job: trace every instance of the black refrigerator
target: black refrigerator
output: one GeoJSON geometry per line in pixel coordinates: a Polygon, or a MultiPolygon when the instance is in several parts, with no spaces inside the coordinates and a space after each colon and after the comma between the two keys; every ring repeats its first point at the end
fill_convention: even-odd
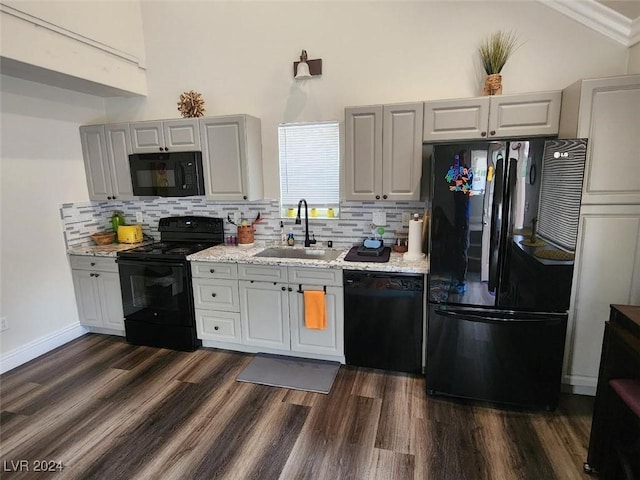
{"type": "Polygon", "coordinates": [[[521,408],[554,410],[559,396],[586,152],[586,140],[519,139],[521,140],[430,145],[428,158],[431,175],[429,229],[430,273],[428,283],[428,314],[426,360],[426,387],[428,395],[441,395],[521,408]]]}

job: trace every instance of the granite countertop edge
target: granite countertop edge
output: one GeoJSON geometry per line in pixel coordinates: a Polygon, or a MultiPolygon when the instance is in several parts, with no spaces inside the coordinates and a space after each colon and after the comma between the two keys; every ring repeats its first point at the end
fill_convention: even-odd
{"type": "MultiPolygon", "coordinates": [[[[254,256],[269,246],[265,245],[246,247],[219,245],[190,255],[186,259],[196,262],[207,262],[240,263],[277,266],[294,266],[323,268],[347,270],[364,270],[388,272],[425,274],[429,272],[429,262],[428,257],[418,261],[406,261],[401,253],[392,252],[388,262],[357,262],[345,261],[344,259],[350,248],[332,249],[342,251],[336,259],[331,261],[316,259],[281,258],[267,257],[254,256]]],[[[290,247],[294,249],[303,247],[290,247]]]]}
{"type": "MultiPolygon", "coordinates": [[[[278,266],[292,266],[352,270],[379,271],[384,272],[429,274],[429,257],[416,261],[406,261],[401,253],[392,252],[388,262],[353,262],[343,260],[350,248],[338,248],[341,252],[337,259],[329,261],[316,259],[277,258],[267,257],[255,257],[255,255],[271,245],[257,245],[249,247],[217,245],[188,256],[187,260],[197,262],[239,263],[278,266]]],[[[71,247],[67,249],[67,255],[79,255],[105,257],[116,257],[118,252],[144,245],[151,242],[142,242],[135,244],[119,244],[101,245],[84,244],[71,247]]]]}

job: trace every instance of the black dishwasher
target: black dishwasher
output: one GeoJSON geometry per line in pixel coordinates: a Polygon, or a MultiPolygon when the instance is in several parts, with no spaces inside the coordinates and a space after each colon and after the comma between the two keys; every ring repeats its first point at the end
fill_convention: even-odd
{"type": "Polygon", "coordinates": [[[347,364],[385,370],[413,373],[422,373],[423,311],[423,297],[424,279],[423,275],[388,273],[369,271],[344,271],[345,329],[345,355],[347,364]]]}

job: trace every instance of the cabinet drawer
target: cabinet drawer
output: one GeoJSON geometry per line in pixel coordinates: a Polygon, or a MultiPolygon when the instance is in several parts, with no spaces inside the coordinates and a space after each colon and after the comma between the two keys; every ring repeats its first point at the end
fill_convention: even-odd
{"type": "Polygon", "coordinates": [[[288,267],[288,281],[291,283],[331,286],[342,286],[342,270],[335,269],[300,267],[288,267]]]}
{"type": "Polygon", "coordinates": [[[239,313],[202,310],[196,310],[196,322],[197,338],[204,340],[209,340],[222,341],[236,343],[241,343],[241,326],[239,313]]]}
{"type": "Polygon", "coordinates": [[[238,279],[238,271],[237,264],[233,263],[195,262],[191,262],[192,272],[193,277],[205,278],[228,279],[238,279]]]}
{"type": "Polygon", "coordinates": [[[194,301],[196,309],[205,309],[226,311],[233,312],[239,312],[239,304],[238,281],[234,280],[226,280],[193,278],[194,296],[194,301]]]}
{"type": "Polygon", "coordinates": [[[99,257],[87,255],[70,255],[70,263],[72,269],[91,270],[98,271],[113,272],[118,273],[118,267],[115,258],[107,257],[99,257]]]}
{"type": "Polygon", "coordinates": [[[272,266],[245,264],[238,264],[238,279],[261,281],[283,282],[287,282],[287,267],[272,266]]]}

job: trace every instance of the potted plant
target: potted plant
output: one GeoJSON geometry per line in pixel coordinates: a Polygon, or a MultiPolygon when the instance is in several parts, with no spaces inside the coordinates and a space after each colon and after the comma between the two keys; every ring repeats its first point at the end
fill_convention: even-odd
{"type": "Polygon", "coordinates": [[[491,34],[481,42],[478,50],[487,76],[483,90],[483,95],[494,95],[502,93],[501,77],[500,73],[506,62],[512,54],[519,46],[517,42],[517,34],[512,31],[506,32],[502,31],[498,31],[491,34]]]}

